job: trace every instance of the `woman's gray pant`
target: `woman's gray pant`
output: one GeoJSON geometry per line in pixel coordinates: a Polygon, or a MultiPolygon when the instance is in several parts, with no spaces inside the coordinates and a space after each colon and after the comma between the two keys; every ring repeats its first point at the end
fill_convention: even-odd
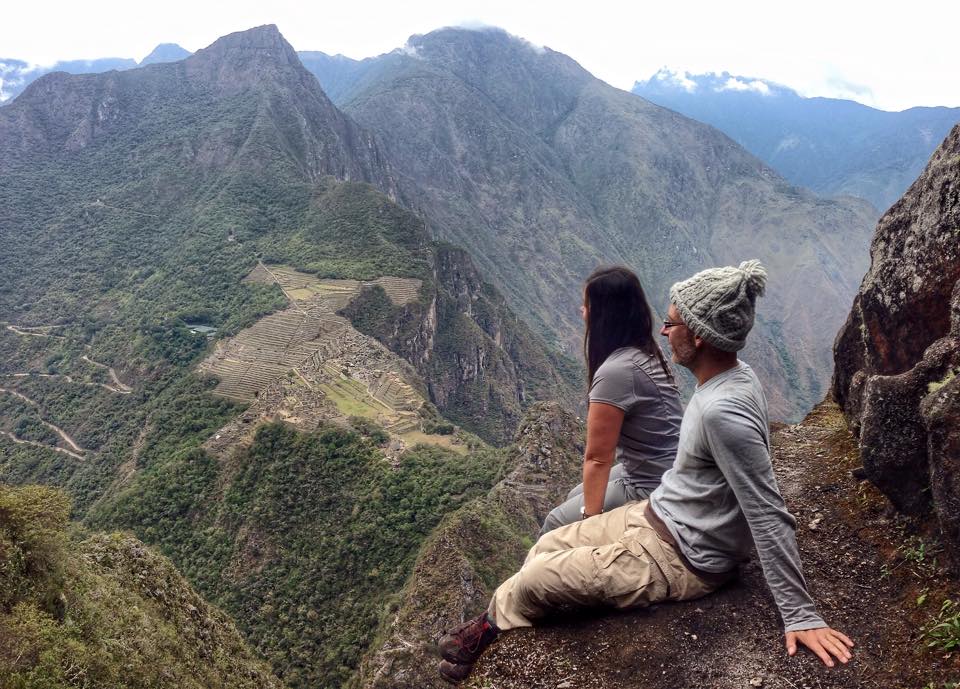
{"type": "MultiPolygon", "coordinates": [[[[607,512],[630,502],[646,500],[653,489],[634,487],[626,483],[624,477],[624,468],[622,464],[617,464],[611,469],[604,500],[603,511],[607,512]]],[[[567,500],[551,511],[545,519],[540,532],[541,536],[561,526],[572,523],[581,519],[580,509],[583,505],[583,484],[581,483],[568,493],[567,500]]]]}

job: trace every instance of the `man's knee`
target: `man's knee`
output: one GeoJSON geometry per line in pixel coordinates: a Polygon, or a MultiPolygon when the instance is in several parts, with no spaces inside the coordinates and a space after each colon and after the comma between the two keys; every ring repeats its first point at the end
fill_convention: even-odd
{"type": "Polygon", "coordinates": [[[536,614],[545,603],[545,592],[555,588],[558,580],[557,573],[549,563],[550,559],[545,553],[529,559],[517,574],[513,588],[513,594],[518,604],[529,615],[536,614]]]}
{"type": "Polygon", "coordinates": [[[552,510],[546,517],[539,533],[539,537],[542,537],[549,532],[559,527],[564,525],[561,509],[562,508],[558,507],[552,510]]]}

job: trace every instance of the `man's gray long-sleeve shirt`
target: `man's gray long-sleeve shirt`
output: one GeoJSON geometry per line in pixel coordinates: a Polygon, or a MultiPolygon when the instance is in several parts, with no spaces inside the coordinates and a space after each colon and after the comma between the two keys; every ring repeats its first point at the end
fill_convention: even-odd
{"type": "Polygon", "coordinates": [[[663,521],[692,565],[707,572],[725,573],[749,558],[751,544],[755,544],[765,578],[784,621],[785,631],[798,631],[826,626],[807,591],[795,537],[796,521],[788,512],[778,488],[770,462],[767,405],[760,383],[750,367],[741,362],[698,387],[683,417],[677,458],[673,468],[663,475],[661,484],[650,496],[650,506],[663,521]]]}

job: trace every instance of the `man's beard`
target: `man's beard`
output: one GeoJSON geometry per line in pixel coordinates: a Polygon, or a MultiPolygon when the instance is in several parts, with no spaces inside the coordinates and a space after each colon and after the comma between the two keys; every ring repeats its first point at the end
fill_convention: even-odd
{"type": "Polygon", "coordinates": [[[674,362],[686,368],[691,368],[697,357],[697,351],[692,333],[690,333],[689,337],[675,343],[672,350],[674,362]]]}

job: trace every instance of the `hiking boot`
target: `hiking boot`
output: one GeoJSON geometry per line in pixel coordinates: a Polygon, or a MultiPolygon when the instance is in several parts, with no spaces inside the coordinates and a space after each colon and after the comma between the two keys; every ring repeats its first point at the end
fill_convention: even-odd
{"type": "Polygon", "coordinates": [[[453,663],[446,660],[442,660],[439,665],[439,673],[442,678],[452,683],[459,683],[467,678],[472,668],[472,664],[463,664],[453,663]]]}
{"type": "Polygon", "coordinates": [[[486,647],[496,638],[500,631],[494,622],[484,613],[452,629],[440,639],[439,646],[442,657],[451,663],[470,665],[475,662],[486,647]]]}

